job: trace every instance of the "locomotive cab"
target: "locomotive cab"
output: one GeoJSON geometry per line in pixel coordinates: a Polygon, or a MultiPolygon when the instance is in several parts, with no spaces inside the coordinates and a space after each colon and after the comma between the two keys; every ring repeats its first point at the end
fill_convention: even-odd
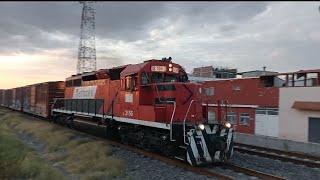
{"type": "Polygon", "coordinates": [[[202,105],[206,103],[206,95],[199,83],[189,83],[187,74],[181,66],[165,59],[160,60],[152,60],[146,61],[142,64],[126,68],[121,74],[125,90],[130,93],[135,91],[139,93],[139,105],[151,110],[150,112],[141,114],[146,119],[156,122],[166,124],[170,132],[168,136],[163,136],[167,139],[165,144],[175,144],[176,146],[173,151],[168,153],[179,159],[187,160],[191,165],[197,165],[220,161],[224,161],[232,157],[233,151],[233,141],[234,131],[229,122],[208,122],[207,115],[207,108],[202,105]],[[185,151],[185,154],[181,153],[181,147],[185,151]]]}

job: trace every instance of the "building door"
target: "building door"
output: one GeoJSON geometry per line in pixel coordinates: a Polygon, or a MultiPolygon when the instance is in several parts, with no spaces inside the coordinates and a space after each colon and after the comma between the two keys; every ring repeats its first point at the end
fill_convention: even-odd
{"type": "Polygon", "coordinates": [[[278,110],[276,109],[272,109],[262,108],[256,110],[255,121],[255,134],[260,135],[276,137],[278,137],[278,122],[279,124],[278,117],[278,110]]]}
{"type": "Polygon", "coordinates": [[[309,117],[309,126],[308,141],[311,142],[320,143],[320,118],[309,117]]]}

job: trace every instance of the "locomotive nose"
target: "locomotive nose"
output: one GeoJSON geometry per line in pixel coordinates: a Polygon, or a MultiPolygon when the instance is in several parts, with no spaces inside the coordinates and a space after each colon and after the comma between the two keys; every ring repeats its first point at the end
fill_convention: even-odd
{"type": "Polygon", "coordinates": [[[230,159],[233,154],[233,134],[232,129],[229,128],[224,130],[229,131],[231,132],[226,133],[222,133],[212,134],[208,135],[208,150],[209,154],[213,154],[215,157],[214,161],[225,161],[228,159],[230,159]]]}
{"type": "Polygon", "coordinates": [[[209,163],[225,161],[230,158],[233,154],[233,148],[234,130],[225,126],[221,124],[217,124],[215,125],[204,125],[204,129],[197,128],[197,130],[192,132],[188,132],[188,140],[189,144],[188,159],[189,162],[194,165],[207,164],[209,163]]]}
{"type": "Polygon", "coordinates": [[[226,147],[226,139],[223,135],[223,137],[221,137],[215,134],[210,134],[212,135],[208,135],[209,142],[208,143],[208,149],[210,154],[214,154],[217,151],[223,151],[226,147]]]}

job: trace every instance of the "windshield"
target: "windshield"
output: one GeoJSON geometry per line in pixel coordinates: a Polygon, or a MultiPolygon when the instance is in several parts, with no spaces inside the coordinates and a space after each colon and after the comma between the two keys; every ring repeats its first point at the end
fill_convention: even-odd
{"type": "Polygon", "coordinates": [[[178,75],[173,74],[157,73],[153,73],[152,75],[152,79],[151,77],[153,83],[168,82],[177,82],[178,80],[178,75]]]}

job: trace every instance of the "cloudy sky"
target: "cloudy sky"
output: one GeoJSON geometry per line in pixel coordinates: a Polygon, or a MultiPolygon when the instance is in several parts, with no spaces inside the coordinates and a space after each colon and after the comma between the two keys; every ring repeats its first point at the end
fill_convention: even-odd
{"type": "MultiPolygon", "coordinates": [[[[178,63],[185,67],[187,72],[191,72],[194,67],[210,65],[238,68],[238,72],[261,69],[266,66],[267,70],[282,72],[320,68],[320,23],[319,2],[113,2],[97,2],[96,7],[96,36],[97,64],[98,68],[105,68],[132,63],[138,63],[148,59],[158,59],[171,56],[174,62],[178,63]]],[[[76,72],[77,52],[78,51],[82,5],[76,2],[0,2],[0,88],[8,88],[46,81],[62,80],[76,72]]]]}

